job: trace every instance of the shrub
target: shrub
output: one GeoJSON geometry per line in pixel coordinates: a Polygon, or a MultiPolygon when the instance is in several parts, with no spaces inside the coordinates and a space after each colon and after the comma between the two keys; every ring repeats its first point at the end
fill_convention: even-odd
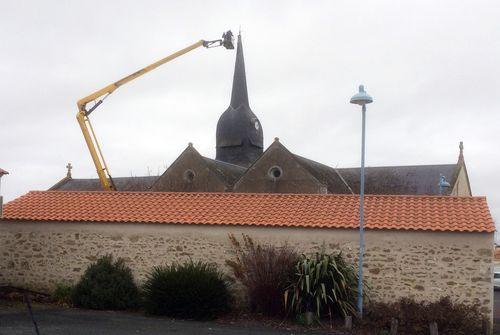
{"type": "Polygon", "coordinates": [[[243,245],[236,239],[234,235],[230,234],[229,237],[236,255],[234,260],[227,260],[226,263],[230,268],[235,278],[242,283],[245,288],[250,305],[251,310],[263,313],[264,315],[271,316],[281,315],[285,313],[283,295],[287,286],[290,284],[290,280],[293,273],[293,267],[297,261],[298,256],[294,250],[286,245],[279,247],[271,245],[263,245],[255,244],[253,240],[247,235],[243,235],[243,245]]]}
{"type": "Polygon", "coordinates": [[[363,314],[364,317],[362,321],[364,326],[367,328],[377,330],[390,330],[391,318],[397,318],[398,314],[396,304],[392,304],[377,302],[373,302],[364,307],[363,314]]]}
{"type": "Polygon", "coordinates": [[[60,304],[70,305],[71,303],[71,299],[72,289],[73,289],[70,285],[62,284],[57,284],[55,289],[52,295],[54,301],[60,304]]]}
{"type": "Polygon", "coordinates": [[[430,322],[436,322],[438,326],[439,334],[450,335],[461,335],[480,334],[482,330],[482,321],[484,317],[480,312],[479,306],[452,302],[448,296],[432,303],[426,302],[417,302],[411,299],[403,298],[396,302],[391,304],[379,303],[372,304],[366,308],[364,323],[364,327],[372,329],[389,329],[391,318],[395,316],[399,321],[398,331],[408,335],[412,335],[428,333],[430,322]]]}
{"type": "Polygon", "coordinates": [[[80,280],[71,292],[71,300],[75,306],[92,309],[112,309],[117,310],[132,309],[138,307],[139,295],[138,288],[134,282],[131,270],[124,263],[123,259],[118,258],[115,262],[110,254],[102,257],[88,267],[80,280]]]}
{"type": "Polygon", "coordinates": [[[201,262],[195,262],[191,261],[183,264],[175,264],[168,266],[155,267],[148,275],[145,283],[143,287],[144,299],[144,305],[146,312],[156,315],[164,315],[174,317],[200,319],[212,319],[228,311],[231,298],[227,281],[224,278],[223,274],[218,270],[216,266],[201,262]]]}
{"type": "Polygon", "coordinates": [[[323,253],[317,253],[312,257],[302,255],[295,266],[294,282],[288,288],[285,294],[285,301],[292,311],[298,314],[308,312],[314,312],[317,318],[327,315],[331,316],[338,315],[344,317],[348,315],[354,315],[356,310],[355,305],[357,294],[357,281],[358,277],[353,267],[346,262],[341,253],[335,254],[327,254],[323,253]]]}

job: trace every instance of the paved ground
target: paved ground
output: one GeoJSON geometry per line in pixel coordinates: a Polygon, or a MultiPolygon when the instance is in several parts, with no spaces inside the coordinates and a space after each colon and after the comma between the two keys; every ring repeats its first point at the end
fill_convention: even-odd
{"type": "MultiPolygon", "coordinates": [[[[264,334],[274,335],[297,334],[296,332],[282,331],[255,326],[243,326],[222,325],[212,322],[181,321],[164,318],[156,318],[123,312],[79,310],[40,306],[35,306],[35,316],[41,335],[70,335],[131,335],[143,334],[154,335],[161,334],[190,335],[231,335],[264,334]]],[[[0,308],[0,335],[16,335],[35,334],[34,328],[28,313],[21,305],[14,308],[0,308]]],[[[314,334],[312,331],[306,334],[314,334]]]]}
{"type": "MultiPolygon", "coordinates": [[[[231,335],[264,334],[274,335],[297,334],[297,332],[276,330],[253,325],[249,326],[222,325],[214,322],[199,322],[174,320],[166,318],[158,318],[148,317],[135,313],[104,311],[96,311],[58,308],[39,305],[34,307],[35,318],[41,334],[60,335],[72,334],[77,335],[133,335],[144,334],[157,335],[161,334],[190,335],[231,335]]],[[[0,307],[0,335],[16,335],[35,334],[33,325],[26,309],[23,305],[12,307],[0,307]]],[[[495,334],[500,335],[500,291],[495,291],[494,302],[495,334]]],[[[315,332],[308,332],[309,335],[315,332]]]]}

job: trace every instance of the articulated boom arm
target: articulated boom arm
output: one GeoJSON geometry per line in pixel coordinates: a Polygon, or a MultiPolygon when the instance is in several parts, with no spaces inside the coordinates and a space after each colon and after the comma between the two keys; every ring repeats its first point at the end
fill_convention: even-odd
{"type": "Polygon", "coordinates": [[[234,49],[233,42],[233,34],[229,31],[223,34],[223,39],[220,40],[208,41],[201,40],[193,44],[139,70],[101,89],[82,99],[77,102],[78,110],[76,117],[91,155],[93,161],[101,184],[104,190],[115,191],[115,186],[94,131],[90,122],[89,115],[112,93],[121,86],[145,74],[168,62],[193,50],[201,46],[208,48],[219,46],[223,46],[228,49],[234,49]],[[87,109],[87,104],[93,101],[97,102],[89,109],[87,109]]]}

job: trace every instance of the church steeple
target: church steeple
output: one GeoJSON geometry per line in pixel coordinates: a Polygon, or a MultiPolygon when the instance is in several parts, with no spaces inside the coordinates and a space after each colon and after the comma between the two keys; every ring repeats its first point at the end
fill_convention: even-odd
{"type": "Polygon", "coordinates": [[[249,103],[242,43],[241,34],[238,37],[236,59],[230,105],[226,111],[222,114],[217,124],[216,139],[216,159],[222,161],[246,167],[250,166],[263,152],[263,132],[260,122],[250,108],[249,103]]]}
{"type": "Polygon", "coordinates": [[[247,88],[245,68],[242,43],[241,38],[241,34],[238,35],[236,58],[235,68],[234,72],[233,83],[230,106],[235,109],[244,104],[244,105],[249,106],[248,93],[247,88]]]}

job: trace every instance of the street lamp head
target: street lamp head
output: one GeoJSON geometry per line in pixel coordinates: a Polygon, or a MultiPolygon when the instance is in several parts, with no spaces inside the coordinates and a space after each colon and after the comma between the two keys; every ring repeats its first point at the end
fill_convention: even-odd
{"type": "Polygon", "coordinates": [[[365,92],[364,87],[365,86],[361,85],[359,87],[359,92],[352,97],[350,101],[350,103],[355,104],[357,104],[362,106],[373,102],[373,98],[365,92]]]}

